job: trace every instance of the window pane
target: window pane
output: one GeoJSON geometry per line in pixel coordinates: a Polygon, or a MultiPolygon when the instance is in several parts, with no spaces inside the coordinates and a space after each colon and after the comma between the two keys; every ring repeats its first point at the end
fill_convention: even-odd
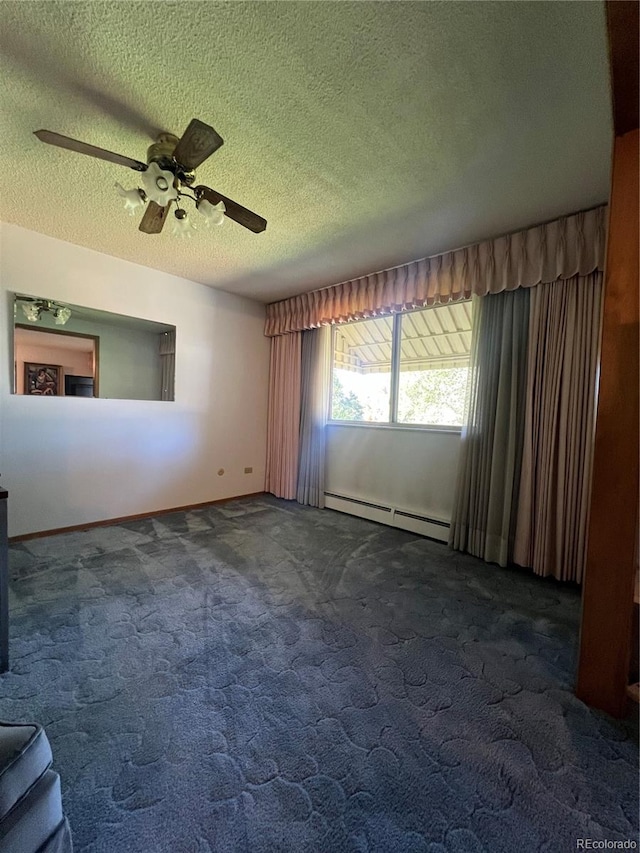
{"type": "Polygon", "coordinates": [[[388,422],[390,414],[391,364],[393,317],[383,317],[378,319],[354,322],[334,327],[333,380],[331,407],[331,418],[335,420],[378,422],[388,422]]]}
{"type": "Polygon", "coordinates": [[[457,426],[463,424],[471,334],[471,303],[465,302],[435,307],[402,315],[398,395],[398,422],[403,423],[457,426]]]}

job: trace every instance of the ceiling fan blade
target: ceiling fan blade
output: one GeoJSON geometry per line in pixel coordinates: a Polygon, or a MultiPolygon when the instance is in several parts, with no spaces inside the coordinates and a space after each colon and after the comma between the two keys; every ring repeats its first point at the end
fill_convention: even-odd
{"type": "Polygon", "coordinates": [[[161,232],[168,215],[170,207],[169,204],[163,207],[152,201],[149,201],[146,210],[139,226],[140,231],[150,234],[156,234],[161,232]]]}
{"type": "Polygon", "coordinates": [[[200,185],[195,188],[196,196],[206,198],[213,206],[223,200],[225,207],[225,215],[232,219],[244,227],[255,233],[260,233],[266,229],[267,223],[265,219],[234,201],[226,197],[214,190],[206,186],[200,185]]]}
{"type": "Polygon", "coordinates": [[[222,145],[224,141],[212,127],[194,118],[190,122],[173,153],[173,158],[189,172],[196,168],[222,145]]]}
{"type": "Polygon", "coordinates": [[[126,166],[138,171],[143,171],[147,168],[146,164],[128,157],[89,144],[48,130],[38,130],[33,133],[40,141],[83,154],[121,165],[126,166]]]}

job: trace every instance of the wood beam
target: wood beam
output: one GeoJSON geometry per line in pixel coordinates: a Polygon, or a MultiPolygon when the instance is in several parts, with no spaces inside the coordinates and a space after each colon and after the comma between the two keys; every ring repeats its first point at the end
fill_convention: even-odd
{"type": "Polygon", "coordinates": [[[579,666],[576,693],[580,699],[617,717],[625,715],[630,655],[636,561],[635,557],[638,512],[639,384],[639,250],[638,183],[639,131],[635,130],[615,139],[605,282],[600,380],[594,452],[593,477],[582,617],[579,666]]]}
{"type": "Polygon", "coordinates": [[[615,135],[619,136],[639,127],[639,92],[640,70],[638,44],[640,33],[639,11],[640,5],[637,0],[610,0],[606,4],[606,13],[609,38],[609,51],[615,135]]]}
{"type": "Polygon", "coordinates": [[[639,67],[638,35],[639,27],[638,2],[610,0],[606,4],[615,134],[604,293],[599,391],[593,464],[593,475],[576,694],[585,702],[620,718],[626,712],[634,610],[634,592],[638,555],[639,425],[640,414],[639,255],[639,209],[640,155],[638,95],[639,67]]]}

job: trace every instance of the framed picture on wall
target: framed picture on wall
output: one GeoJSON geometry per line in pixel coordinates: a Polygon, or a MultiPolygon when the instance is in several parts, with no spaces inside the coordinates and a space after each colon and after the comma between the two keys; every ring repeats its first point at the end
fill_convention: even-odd
{"type": "Polygon", "coordinates": [[[61,395],[61,389],[62,375],[63,371],[62,366],[25,362],[25,370],[24,393],[29,395],[50,396],[56,396],[61,395]]]}

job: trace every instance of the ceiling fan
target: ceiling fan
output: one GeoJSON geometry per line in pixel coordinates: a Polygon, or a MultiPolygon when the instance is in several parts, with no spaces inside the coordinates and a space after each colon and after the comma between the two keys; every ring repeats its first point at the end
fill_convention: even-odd
{"type": "Polygon", "coordinates": [[[223,139],[212,127],[194,118],[180,139],[169,133],[162,133],[148,149],[145,163],[48,130],[34,131],[35,136],[43,142],[128,167],[142,174],[141,179],[144,188],[126,189],[116,184],[131,215],[147,204],[139,229],[148,234],[160,233],[168,217],[171,205],[175,203],[174,226],[176,233],[188,234],[192,227],[181,201],[186,198],[191,199],[207,224],[222,224],[225,215],[254,233],[264,232],[267,224],[266,220],[231,199],[204,185],[195,185],[195,170],[223,144],[223,139]]]}

